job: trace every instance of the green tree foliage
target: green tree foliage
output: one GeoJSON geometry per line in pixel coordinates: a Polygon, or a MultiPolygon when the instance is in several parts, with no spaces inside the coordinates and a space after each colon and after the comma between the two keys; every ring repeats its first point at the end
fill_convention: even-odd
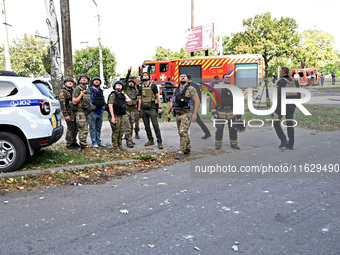
{"type": "Polygon", "coordinates": [[[6,67],[5,62],[5,55],[4,48],[0,46],[0,70],[5,70],[5,65],[6,67]]]}
{"type": "Polygon", "coordinates": [[[182,48],[181,47],[180,52],[174,52],[169,49],[166,49],[160,46],[156,49],[156,54],[157,55],[153,56],[153,60],[158,61],[170,60],[187,58],[191,55],[187,53],[186,53],[184,48],[182,48]]]}
{"type": "Polygon", "coordinates": [[[339,60],[333,48],[333,44],[335,41],[333,36],[326,32],[320,29],[316,29],[314,30],[306,30],[299,34],[300,41],[298,45],[295,49],[294,57],[296,61],[300,66],[300,68],[307,68],[312,67],[321,68],[326,66],[326,64],[333,65],[339,60]]]}
{"type": "Polygon", "coordinates": [[[50,46],[48,46],[46,50],[43,52],[42,56],[42,60],[45,70],[47,74],[51,75],[51,59],[50,50],[50,46]]]}
{"type": "MultiPolygon", "coordinates": [[[[35,36],[31,35],[24,34],[21,38],[13,40],[12,44],[10,47],[10,51],[11,63],[13,71],[20,75],[27,76],[37,76],[42,75],[46,73],[42,60],[42,55],[46,50],[48,45],[48,41],[35,36]]],[[[38,34],[38,32],[35,33],[38,34]]]]}
{"type": "Polygon", "coordinates": [[[297,25],[295,19],[281,17],[281,19],[272,19],[270,11],[269,12],[243,21],[243,25],[246,31],[237,33],[233,36],[232,41],[233,54],[262,54],[265,66],[265,77],[268,78],[268,72],[269,62],[275,57],[289,56],[293,53],[293,49],[297,44],[299,39],[296,31],[297,25]]]}
{"type": "MultiPolygon", "coordinates": [[[[87,48],[80,50],[75,51],[73,57],[74,75],[77,77],[83,73],[87,73],[91,77],[100,76],[99,59],[99,47],[87,47],[87,48]]],[[[111,52],[109,48],[103,47],[102,46],[103,63],[103,67],[105,83],[107,85],[110,79],[110,76],[116,76],[116,64],[115,55],[111,52]]]]}

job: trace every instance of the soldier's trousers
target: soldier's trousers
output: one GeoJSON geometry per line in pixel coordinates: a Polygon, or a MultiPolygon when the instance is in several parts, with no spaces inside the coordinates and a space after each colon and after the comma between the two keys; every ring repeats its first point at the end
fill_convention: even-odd
{"type": "Polygon", "coordinates": [[[184,153],[184,152],[189,153],[190,153],[191,149],[189,134],[189,129],[190,127],[192,114],[189,112],[183,112],[176,110],[176,121],[179,137],[180,135],[180,145],[179,152],[184,153]]]}
{"type": "Polygon", "coordinates": [[[78,137],[79,137],[80,144],[81,148],[83,148],[87,147],[88,126],[89,124],[88,116],[86,116],[84,112],[79,112],[79,110],[76,114],[76,119],[78,127],[79,133],[78,137]]]}
{"type": "Polygon", "coordinates": [[[70,121],[65,121],[67,125],[66,137],[65,138],[66,142],[66,146],[68,146],[74,143],[77,143],[77,139],[76,139],[78,132],[78,127],[76,119],[76,117],[73,113],[72,115],[69,115],[70,119],[70,121]]]}
{"type": "Polygon", "coordinates": [[[125,136],[127,144],[128,145],[132,144],[132,138],[133,126],[135,119],[135,114],[134,110],[131,111],[127,109],[126,113],[123,118],[124,118],[124,126],[125,136]]]}
{"type": "Polygon", "coordinates": [[[146,110],[141,110],[143,121],[147,135],[149,141],[153,141],[153,138],[151,129],[150,124],[150,120],[151,120],[157,139],[157,143],[162,143],[161,133],[160,130],[157,118],[157,114],[155,109],[150,109],[146,110]]]}
{"type": "Polygon", "coordinates": [[[134,121],[135,125],[135,132],[138,133],[139,133],[140,130],[139,123],[140,116],[138,111],[136,107],[134,111],[135,117],[135,123],[134,121]]]}
{"type": "MultiPolygon", "coordinates": [[[[226,124],[216,124],[216,131],[215,136],[216,144],[222,144],[223,137],[223,133],[225,125],[226,124]]],[[[237,144],[237,130],[233,127],[231,126],[231,122],[229,119],[227,124],[229,131],[229,139],[231,144],[237,144]]]]}
{"type": "Polygon", "coordinates": [[[112,123],[110,119],[109,120],[112,131],[112,145],[114,149],[118,148],[122,146],[122,137],[124,133],[124,115],[115,115],[116,124],[112,123]]]}

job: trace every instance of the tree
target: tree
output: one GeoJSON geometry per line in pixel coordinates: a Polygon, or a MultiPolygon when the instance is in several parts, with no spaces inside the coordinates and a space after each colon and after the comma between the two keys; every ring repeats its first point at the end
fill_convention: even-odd
{"type": "MultiPolygon", "coordinates": [[[[75,51],[73,58],[74,71],[74,75],[77,77],[83,73],[87,73],[91,77],[100,76],[99,63],[99,47],[88,47],[85,49],[75,51]]],[[[116,62],[114,54],[110,50],[110,49],[102,46],[103,60],[103,64],[105,84],[109,84],[108,83],[110,79],[110,76],[116,76],[116,62]]]]}
{"type": "Polygon", "coordinates": [[[337,62],[338,58],[333,48],[333,44],[335,41],[333,36],[326,32],[320,29],[316,29],[314,30],[307,30],[299,34],[300,40],[298,45],[295,49],[294,55],[297,62],[301,68],[305,68],[314,67],[319,68],[324,67],[328,64],[332,65],[337,62]]]}
{"type": "Polygon", "coordinates": [[[47,74],[51,75],[51,61],[50,46],[48,46],[45,52],[43,52],[42,56],[42,60],[45,70],[47,74]]]}
{"type": "Polygon", "coordinates": [[[5,61],[4,48],[0,46],[0,70],[5,70],[6,68],[5,61]]]}
{"type": "Polygon", "coordinates": [[[12,44],[10,47],[11,62],[13,71],[23,76],[37,76],[41,75],[46,74],[44,66],[42,60],[42,55],[46,50],[48,45],[46,40],[41,39],[38,37],[31,35],[24,34],[22,38],[17,39],[13,40],[12,44]]]}
{"type": "Polygon", "coordinates": [[[271,12],[266,13],[261,15],[257,15],[253,18],[242,21],[246,31],[237,33],[232,37],[232,46],[234,54],[262,54],[265,66],[265,78],[268,78],[268,72],[269,62],[275,57],[287,57],[292,55],[293,49],[297,46],[299,38],[296,31],[297,25],[295,19],[282,17],[278,21],[275,17],[272,21],[271,12]]]}
{"type": "Polygon", "coordinates": [[[157,55],[153,56],[153,60],[158,61],[170,60],[177,59],[188,58],[189,56],[189,54],[185,52],[184,48],[182,48],[181,47],[180,52],[174,52],[169,49],[164,49],[163,47],[159,46],[156,50],[156,54],[157,55]]]}

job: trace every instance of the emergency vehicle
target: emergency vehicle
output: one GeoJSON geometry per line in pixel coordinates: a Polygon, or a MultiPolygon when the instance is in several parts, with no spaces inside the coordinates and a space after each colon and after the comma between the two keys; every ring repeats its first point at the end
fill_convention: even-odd
{"type": "Polygon", "coordinates": [[[33,155],[35,151],[39,150],[56,142],[60,139],[63,134],[63,127],[61,122],[60,107],[59,101],[53,93],[49,86],[45,81],[34,78],[15,77],[7,76],[0,76],[0,168],[0,172],[12,171],[18,169],[24,162],[27,155],[33,155]]]}
{"type": "Polygon", "coordinates": [[[223,74],[227,74],[231,76],[231,84],[235,85],[243,90],[246,98],[247,96],[247,88],[254,88],[254,94],[258,87],[262,83],[263,71],[263,59],[261,54],[246,54],[244,55],[230,55],[210,57],[194,57],[186,59],[179,59],[168,61],[144,61],[143,65],[139,68],[139,73],[147,72],[150,74],[152,82],[156,84],[161,84],[162,90],[163,102],[168,102],[172,97],[174,87],[177,87],[179,83],[179,75],[183,73],[192,75],[194,83],[195,82],[202,85],[202,88],[209,88],[204,85],[210,85],[214,80],[214,76],[219,76],[219,83],[221,83],[223,74]]]}
{"type": "Polygon", "coordinates": [[[311,85],[311,73],[313,72],[315,75],[315,79],[314,84],[318,84],[321,79],[321,77],[318,69],[314,68],[305,68],[303,69],[293,69],[291,72],[291,73],[290,77],[294,79],[296,77],[294,77],[297,73],[299,76],[299,78],[298,78],[300,86],[306,86],[311,85]]]}

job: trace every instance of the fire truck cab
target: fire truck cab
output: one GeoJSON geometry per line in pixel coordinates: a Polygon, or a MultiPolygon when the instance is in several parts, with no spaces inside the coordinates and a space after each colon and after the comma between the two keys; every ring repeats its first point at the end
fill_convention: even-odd
{"type": "Polygon", "coordinates": [[[183,73],[192,75],[193,81],[199,84],[204,88],[208,88],[204,85],[210,85],[214,80],[215,75],[219,77],[219,83],[222,83],[222,76],[226,74],[230,75],[232,84],[242,89],[250,88],[258,88],[262,80],[263,70],[263,59],[261,54],[247,54],[245,55],[230,55],[215,57],[194,57],[186,59],[179,59],[168,61],[146,61],[145,60],[139,71],[141,75],[143,71],[150,74],[152,82],[162,86],[163,102],[168,102],[173,97],[173,89],[179,85],[179,75],[183,73]]]}

